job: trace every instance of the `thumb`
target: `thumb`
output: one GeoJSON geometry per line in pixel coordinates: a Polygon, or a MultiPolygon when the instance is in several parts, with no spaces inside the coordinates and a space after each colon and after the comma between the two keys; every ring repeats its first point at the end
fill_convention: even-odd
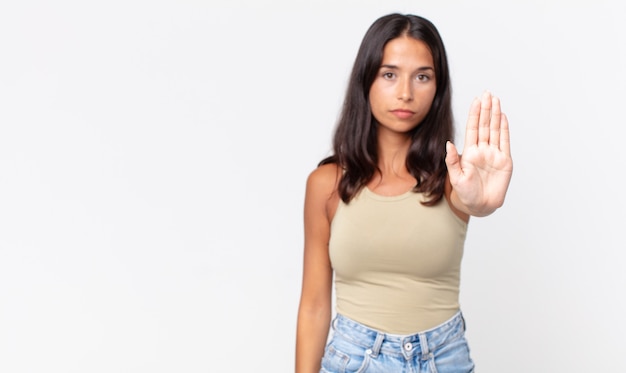
{"type": "Polygon", "coordinates": [[[460,165],[460,158],[456,146],[450,141],[446,141],[446,154],[445,161],[448,169],[448,173],[451,181],[455,180],[462,175],[462,171],[460,165]]]}

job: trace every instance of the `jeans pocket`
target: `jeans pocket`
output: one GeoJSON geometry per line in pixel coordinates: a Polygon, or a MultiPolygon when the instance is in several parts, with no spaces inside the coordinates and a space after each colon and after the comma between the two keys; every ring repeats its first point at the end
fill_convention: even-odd
{"type": "Polygon", "coordinates": [[[350,359],[349,355],[335,349],[335,347],[331,344],[329,344],[326,349],[326,350],[322,359],[322,368],[324,372],[333,373],[345,373],[347,365],[350,359]]]}
{"type": "Polygon", "coordinates": [[[341,338],[333,338],[327,346],[322,361],[322,371],[330,373],[360,373],[365,371],[370,361],[370,357],[365,348],[353,344],[341,338]]]}
{"type": "Polygon", "coordinates": [[[435,365],[431,369],[439,373],[466,373],[474,371],[474,364],[471,358],[468,344],[464,336],[450,341],[433,352],[435,358],[430,363],[435,365]]]}

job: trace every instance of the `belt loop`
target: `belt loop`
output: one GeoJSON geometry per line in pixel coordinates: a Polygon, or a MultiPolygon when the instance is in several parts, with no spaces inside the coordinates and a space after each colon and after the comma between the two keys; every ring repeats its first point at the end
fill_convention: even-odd
{"type": "Polygon", "coordinates": [[[424,360],[428,360],[432,355],[429,350],[428,341],[425,333],[418,333],[420,345],[421,355],[421,359],[424,360]]]}
{"type": "Polygon", "coordinates": [[[461,313],[460,315],[461,317],[463,329],[464,333],[467,329],[466,326],[466,322],[463,314],[461,313]]]}
{"type": "Polygon", "coordinates": [[[371,350],[371,357],[375,359],[378,355],[380,351],[383,341],[385,338],[385,334],[380,332],[378,332],[375,339],[374,344],[371,350]]]}

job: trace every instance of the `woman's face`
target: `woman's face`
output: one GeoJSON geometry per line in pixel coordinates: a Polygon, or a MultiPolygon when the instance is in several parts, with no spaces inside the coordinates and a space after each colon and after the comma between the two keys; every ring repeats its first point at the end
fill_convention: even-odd
{"type": "Polygon", "coordinates": [[[436,93],[436,80],[433,59],[429,48],[424,42],[408,36],[401,36],[390,41],[384,46],[382,63],[370,89],[369,98],[372,113],[380,125],[379,132],[386,130],[404,134],[415,128],[425,117],[428,113],[436,93]]]}

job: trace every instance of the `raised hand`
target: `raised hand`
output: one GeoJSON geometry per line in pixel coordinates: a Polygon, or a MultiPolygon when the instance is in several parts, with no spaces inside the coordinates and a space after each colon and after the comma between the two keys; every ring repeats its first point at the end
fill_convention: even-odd
{"type": "Polygon", "coordinates": [[[509,124],[506,115],[501,112],[499,99],[488,92],[484,92],[481,99],[475,98],[471,106],[466,128],[465,141],[463,153],[460,157],[454,144],[448,142],[446,146],[447,155],[445,159],[452,188],[451,200],[455,207],[471,215],[478,216],[485,216],[490,214],[503,204],[512,174],[513,164],[510,152],[509,124]]]}

